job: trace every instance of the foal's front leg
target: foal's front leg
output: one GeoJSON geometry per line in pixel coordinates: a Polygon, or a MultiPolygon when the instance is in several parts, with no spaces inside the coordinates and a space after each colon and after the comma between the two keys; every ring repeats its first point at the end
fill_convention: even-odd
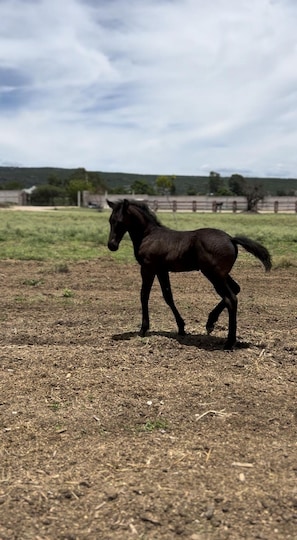
{"type": "Polygon", "coordinates": [[[162,271],[157,273],[158,280],[159,280],[162,292],[164,299],[167,304],[171,309],[175,317],[178,328],[178,335],[185,335],[185,323],[177,309],[174,302],[170,282],[169,275],[167,271],[162,271]]]}
{"type": "Polygon", "coordinates": [[[142,317],[142,323],[141,328],[139,334],[142,337],[144,337],[149,328],[149,313],[148,306],[149,298],[151,290],[155,277],[155,273],[149,268],[142,266],[141,269],[142,282],[141,293],[142,317]]]}

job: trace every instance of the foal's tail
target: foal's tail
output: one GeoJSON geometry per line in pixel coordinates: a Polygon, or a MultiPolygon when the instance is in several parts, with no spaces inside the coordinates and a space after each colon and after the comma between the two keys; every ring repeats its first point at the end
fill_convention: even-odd
{"type": "Polygon", "coordinates": [[[256,257],[262,262],[264,266],[266,271],[270,271],[272,266],[271,257],[269,252],[263,245],[244,236],[237,236],[232,238],[233,243],[241,245],[245,250],[252,254],[256,257]]]}

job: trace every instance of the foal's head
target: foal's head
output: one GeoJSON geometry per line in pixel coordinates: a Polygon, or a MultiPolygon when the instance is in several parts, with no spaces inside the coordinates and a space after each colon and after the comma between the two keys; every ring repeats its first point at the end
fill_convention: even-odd
{"type": "Polygon", "coordinates": [[[110,231],[108,243],[108,248],[112,251],[117,251],[120,243],[124,235],[128,231],[127,213],[127,209],[130,202],[126,199],[115,203],[114,202],[107,200],[108,205],[112,210],[109,220],[110,226],[110,231]]]}
{"type": "Polygon", "coordinates": [[[110,223],[110,233],[108,243],[108,248],[112,251],[116,251],[124,235],[128,231],[138,231],[145,228],[148,224],[158,225],[159,223],[154,214],[153,214],[145,203],[137,201],[130,201],[126,199],[116,202],[106,200],[112,211],[109,221],[110,223]]]}

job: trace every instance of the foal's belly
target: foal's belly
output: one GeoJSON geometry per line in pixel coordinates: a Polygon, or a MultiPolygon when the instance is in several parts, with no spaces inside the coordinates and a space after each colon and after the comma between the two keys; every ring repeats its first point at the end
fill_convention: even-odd
{"type": "Polygon", "coordinates": [[[178,259],[176,259],[176,260],[169,261],[171,260],[165,261],[165,265],[168,271],[173,272],[187,272],[192,271],[199,270],[197,263],[192,260],[178,259]]]}
{"type": "Polygon", "coordinates": [[[197,270],[199,270],[199,263],[197,255],[194,250],[190,249],[186,251],[184,249],[180,249],[175,251],[169,252],[163,255],[159,260],[160,264],[166,267],[168,271],[173,272],[187,272],[197,270]]]}

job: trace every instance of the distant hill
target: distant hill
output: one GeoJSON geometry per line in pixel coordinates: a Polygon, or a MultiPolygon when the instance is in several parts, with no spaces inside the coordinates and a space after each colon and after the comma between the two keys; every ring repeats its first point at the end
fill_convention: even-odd
{"type": "Polygon", "coordinates": [[[38,168],[14,167],[0,167],[0,186],[3,188],[5,184],[15,182],[20,184],[22,188],[28,188],[33,186],[31,185],[36,185],[47,184],[49,176],[55,175],[62,179],[67,179],[76,169],[50,168],[51,167],[38,168]]]}
{"type": "MultiPolygon", "coordinates": [[[[77,169],[54,168],[48,167],[38,168],[16,167],[0,167],[0,189],[11,188],[10,186],[15,184],[20,188],[27,188],[48,183],[48,178],[54,175],[58,177],[62,180],[69,178],[77,169]]],[[[107,172],[98,171],[108,190],[113,190],[120,187],[128,189],[136,180],[144,181],[153,186],[158,175],[150,175],[107,172]]],[[[284,195],[297,193],[297,178],[265,178],[249,177],[247,180],[261,184],[267,194],[274,195],[282,193],[284,195]]],[[[193,189],[199,194],[204,194],[208,192],[209,176],[175,176],[176,195],[183,195],[188,193],[189,188],[193,189]]],[[[227,186],[228,177],[222,177],[225,181],[227,186]]]]}

